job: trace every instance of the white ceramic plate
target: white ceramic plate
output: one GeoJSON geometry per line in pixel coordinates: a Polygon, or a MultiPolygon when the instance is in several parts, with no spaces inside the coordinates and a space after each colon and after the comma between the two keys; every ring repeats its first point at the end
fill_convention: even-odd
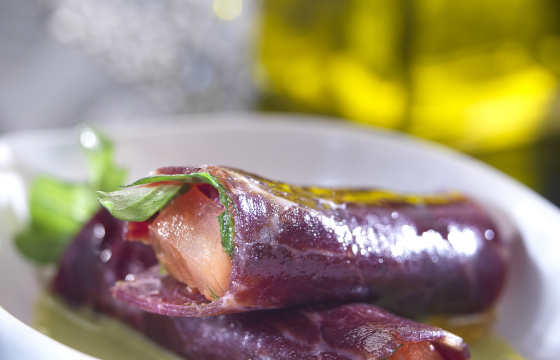
{"type": "MultiPolygon", "coordinates": [[[[537,194],[492,168],[461,154],[431,143],[393,132],[377,131],[337,121],[307,117],[254,114],[218,114],[193,116],[161,122],[148,122],[135,125],[113,125],[101,127],[117,144],[117,162],[130,168],[130,179],[136,179],[161,166],[211,163],[241,168],[274,179],[303,184],[383,187],[408,192],[432,192],[447,189],[456,189],[476,198],[502,213],[500,222],[508,234],[514,234],[513,222],[524,241],[514,241],[511,274],[499,305],[498,331],[529,360],[557,360],[560,350],[560,211],[537,194]]],[[[24,189],[34,174],[46,173],[72,180],[83,180],[86,175],[85,163],[72,129],[9,134],[0,139],[0,284],[0,346],[0,359],[90,359],[46,337],[28,326],[32,317],[32,304],[40,289],[32,267],[17,255],[11,244],[11,235],[17,227],[19,217],[25,214],[24,189]]]]}

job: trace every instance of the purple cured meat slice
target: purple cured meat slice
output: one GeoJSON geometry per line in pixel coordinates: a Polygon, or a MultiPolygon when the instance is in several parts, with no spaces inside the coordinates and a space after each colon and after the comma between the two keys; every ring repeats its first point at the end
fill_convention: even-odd
{"type": "MultiPolygon", "coordinates": [[[[177,316],[202,316],[328,302],[370,302],[396,313],[409,316],[444,313],[473,313],[488,309],[495,301],[503,285],[506,271],[506,248],[493,222],[478,204],[458,194],[443,194],[421,197],[370,190],[304,188],[272,181],[238,170],[210,166],[162,168],[156,174],[181,176],[205,173],[217,180],[234,205],[228,209],[234,224],[231,267],[225,292],[209,306],[207,301],[182,301],[182,294],[176,298],[164,295],[167,282],[159,282],[163,287],[159,293],[153,290],[158,280],[151,277],[151,294],[144,292],[150,273],[136,281],[119,283],[112,292],[117,298],[156,313],[177,316]]],[[[153,234],[158,232],[168,234],[169,230],[156,227],[171,222],[157,217],[152,224],[152,241],[162,264],[171,263],[165,255],[166,239],[153,234]]],[[[183,259],[186,268],[196,266],[192,261],[183,259]]],[[[207,289],[201,288],[202,292],[209,298],[207,289]]],[[[187,223],[180,231],[190,228],[187,223]]],[[[216,196],[207,196],[217,202],[216,196]]]]}
{"type": "Polygon", "coordinates": [[[308,307],[233,314],[200,318],[168,317],[170,324],[177,332],[182,345],[174,350],[193,360],[220,359],[288,359],[292,360],[311,359],[333,359],[347,360],[386,359],[402,345],[406,351],[419,347],[422,355],[418,359],[433,359],[426,352],[438,352],[434,359],[469,359],[468,349],[461,339],[443,330],[398,317],[372,305],[362,304],[347,304],[345,305],[308,307]]]}
{"type": "Polygon", "coordinates": [[[131,279],[154,264],[155,258],[151,247],[142,244],[121,241],[125,223],[112,217],[103,209],[87,224],[67,250],[61,261],[58,273],[53,284],[53,291],[74,305],[86,306],[125,322],[169,350],[191,360],[274,359],[278,360],[325,359],[333,360],[399,359],[422,358],[450,360],[463,360],[469,357],[468,347],[456,336],[438,328],[398,317],[376,307],[367,304],[323,305],[197,318],[163,316],[143,311],[112,299],[108,290],[113,281],[131,279]],[[106,250],[111,250],[111,256],[101,255],[106,250]]]}
{"type": "Polygon", "coordinates": [[[157,264],[157,260],[151,247],[143,244],[123,241],[124,222],[116,219],[107,210],[101,209],[83,228],[66,250],[59,264],[59,270],[52,284],[53,291],[64,297],[69,303],[90,307],[94,310],[104,313],[121,317],[132,318],[134,314],[142,312],[138,309],[124,304],[113,298],[107,289],[120,280],[129,279],[157,264]]]}

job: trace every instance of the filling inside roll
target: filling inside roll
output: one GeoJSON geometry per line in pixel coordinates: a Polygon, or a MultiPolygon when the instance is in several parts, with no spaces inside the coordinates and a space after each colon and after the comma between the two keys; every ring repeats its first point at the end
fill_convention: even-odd
{"type": "Polygon", "coordinates": [[[416,343],[409,343],[402,346],[395,351],[387,360],[444,360],[444,359],[431,343],[427,341],[416,343]]]}
{"type": "Polygon", "coordinates": [[[210,300],[214,300],[224,295],[229,281],[232,263],[229,255],[225,252],[221,243],[220,227],[217,218],[224,210],[222,205],[217,201],[213,200],[213,193],[204,194],[214,189],[212,188],[192,186],[187,192],[173,201],[165,208],[161,210],[149,227],[151,243],[162,266],[173,276],[180,281],[187,284],[192,288],[196,288],[210,300]]]}

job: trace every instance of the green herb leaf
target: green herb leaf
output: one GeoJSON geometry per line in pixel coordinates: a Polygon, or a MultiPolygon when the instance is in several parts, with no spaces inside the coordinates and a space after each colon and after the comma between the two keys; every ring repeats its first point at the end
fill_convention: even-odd
{"type": "Polygon", "coordinates": [[[40,176],[35,178],[31,185],[29,195],[30,207],[31,227],[37,231],[50,235],[59,234],[73,234],[79,231],[83,223],[89,220],[98,209],[95,194],[87,185],[66,183],[46,176],[40,176]]]}
{"type": "Polygon", "coordinates": [[[29,194],[30,226],[15,237],[15,245],[25,257],[40,263],[48,263],[57,262],[65,246],[84,224],[98,209],[94,192],[86,185],[69,184],[46,176],[39,176],[32,182],[29,194]]]}
{"type": "Polygon", "coordinates": [[[233,246],[234,245],[233,238],[233,232],[234,226],[233,217],[226,211],[218,216],[218,220],[220,227],[221,238],[221,243],[225,252],[232,258],[233,246]]]}
{"type": "Polygon", "coordinates": [[[219,298],[207,284],[206,286],[209,291],[210,291],[211,295],[211,297],[212,297],[217,300],[219,299],[219,298]]]}
{"type": "Polygon", "coordinates": [[[90,128],[83,126],[79,132],[82,147],[89,165],[89,179],[87,183],[75,184],[64,182],[49,176],[39,176],[34,179],[29,189],[30,222],[28,227],[14,238],[16,246],[24,256],[36,262],[44,264],[57,262],[66,246],[92,216],[100,208],[94,191],[99,189],[110,191],[116,189],[124,180],[126,173],[124,169],[116,166],[113,159],[114,155],[114,146],[107,138],[95,132],[90,128]]]}
{"type": "Polygon", "coordinates": [[[166,204],[180,189],[181,185],[174,185],[162,184],[164,185],[145,187],[131,187],[109,193],[100,191],[97,192],[99,202],[110,211],[113,216],[119,219],[127,221],[144,221],[148,219],[166,204]]]}
{"type": "Polygon", "coordinates": [[[88,162],[89,174],[88,184],[93,190],[108,191],[112,191],[118,188],[125,180],[127,173],[126,169],[116,165],[114,161],[115,156],[114,145],[105,135],[101,134],[86,126],[82,126],[78,128],[83,151],[88,162]]]}
{"type": "Polygon", "coordinates": [[[40,231],[30,228],[16,235],[14,240],[17,248],[22,255],[40,264],[47,264],[57,262],[71,237],[71,235],[67,235],[61,234],[49,236],[40,231]]]}
{"type": "MultiPolygon", "coordinates": [[[[143,196],[148,197],[152,195],[147,195],[148,190],[137,190],[140,189],[152,189],[148,187],[134,187],[132,186],[168,181],[179,181],[185,183],[207,183],[218,189],[220,202],[226,210],[218,216],[218,221],[220,225],[222,244],[225,252],[232,258],[233,245],[234,223],[231,212],[235,209],[235,205],[229,196],[224,186],[220,183],[218,178],[207,173],[196,173],[192,174],[156,175],[147,177],[140,179],[118,191],[109,194],[98,191],[98,198],[101,204],[109,210],[113,216],[122,220],[133,221],[145,221],[164,206],[176,193],[178,189],[171,195],[171,190],[162,190],[162,194],[158,195],[153,195],[154,200],[147,201],[143,201],[143,196]]],[[[160,185],[163,186],[178,186],[176,185],[160,185]]]]}

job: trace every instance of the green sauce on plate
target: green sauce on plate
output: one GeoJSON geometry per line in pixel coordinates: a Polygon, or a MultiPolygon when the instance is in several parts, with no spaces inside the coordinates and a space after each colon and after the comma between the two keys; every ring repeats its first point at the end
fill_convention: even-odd
{"type": "MultiPolygon", "coordinates": [[[[67,305],[61,300],[49,294],[44,293],[37,301],[35,310],[34,327],[48,336],[58,341],[82,352],[106,360],[179,360],[179,358],[165,350],[131,329],[117,321],[102,315],[96,314],[86,309],[74,308],[67,305]]],[[[497,334],[492,333],[470,346],[472,360],[524,360],[510,345],[497,334]]]]}
{"type": "Polygon", "coordinates": [[[49,294],[43,294],[38,299],[35,309],[34,326],[37,330],[54,339],[68,346],[95,357],[105,360],[183,360],[160,347],[137,332],[113,319],[95,313],[86,309],[75,308],[68,306],[61,300],[49,294]]]}

